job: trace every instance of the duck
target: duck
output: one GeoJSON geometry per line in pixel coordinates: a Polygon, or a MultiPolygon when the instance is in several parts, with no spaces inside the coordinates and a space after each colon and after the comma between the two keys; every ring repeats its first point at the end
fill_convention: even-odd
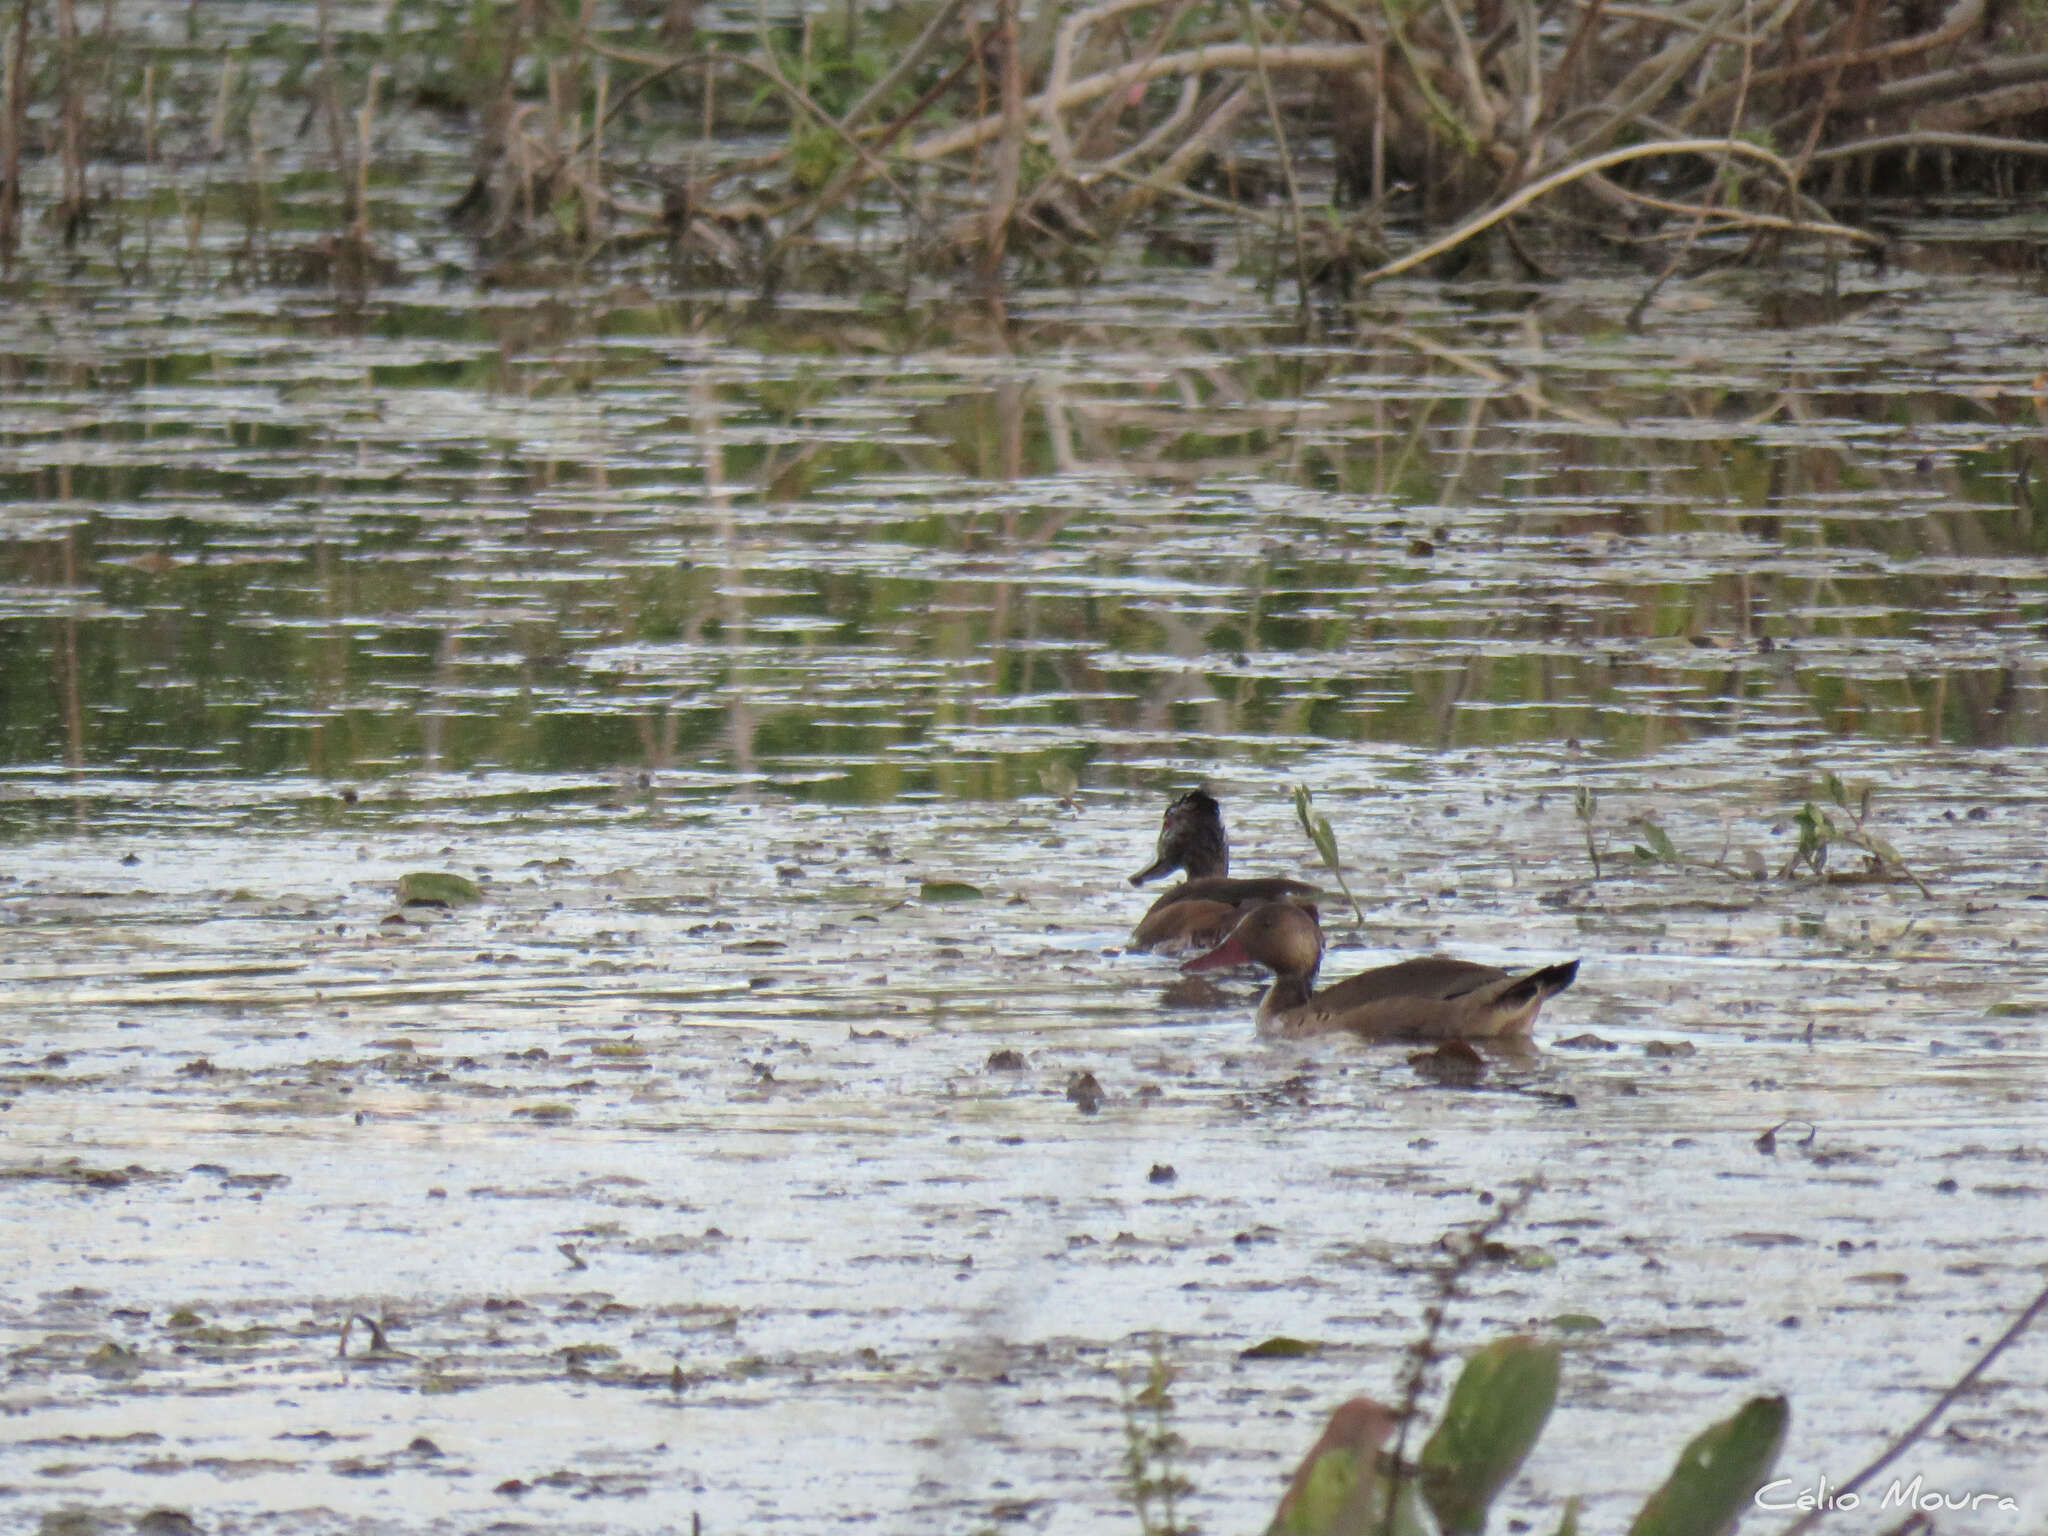
{"type": "Polygon", "coordinates": [[[1299,903],[1262,902],[1247,909],[1221,944],[1181,965],[1186,972],[1254,962],[1274,972],[1274,981],[1259,1005],[1256,1025],[1261,1036],[1291,1040],[1344,1032],[1369,1040],[1494,1040],[1527,1035],[1545,1001],[1572,985],[1578,970],[1578,958],[1521,973],[1441,955],[1417,957],[1377,967],[1318,990],[1314,986],[1324,950],[1317,914],[1299,903]]]}
{"type": "Polygon", "coordinates": [[[1129,878],[1134,887],[1178,869],[1187,877],[1155,900],[1131,934],[1130,949],[1177,953],[1193,949],[1210,950],[1227,938],[1245,908],[1266,901],[1313,901],[1321,894],[1313,884],[1281,878],[1229,879],[1229,853],[1219,801],[1206,790],[1197,788],[1176,798],[1163,813],[1155,861],[1129,878]]]}

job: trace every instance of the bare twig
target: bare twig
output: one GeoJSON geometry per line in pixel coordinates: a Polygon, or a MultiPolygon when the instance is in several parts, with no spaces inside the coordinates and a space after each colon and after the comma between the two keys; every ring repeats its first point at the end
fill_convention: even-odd
{"type": "Polygon", "coordinates": [[[1307,265],[1303,239],[1303,215],[1300,191],[1285,130],[1264,62],[1259,23],[1248,0],[1239,0],[1239,9],[1245,31],[1252,43],[1255,73],[1280,159],[1284,181],[1288,192],[1293,238],[1293,251],[1297,288],[1297,311],[1305,320],[1308,314],[1309,292],[1307,265]]]}
{"type": "Polygon", "coordinates": [[[1922,1437],[1952,1404],[1968,1392],[1987,1368],[2034,1323],[2048,1305],[2048,1288],[2044,1288],[2009,1326],[1956,1381],[1947,1388],[1925,1414],[1880,1454],[1839,1488],[1831,1490],[1832,1502],[1808,1512],[1783,1531],[1780,1536],[1801,1536],[1833,1508],[1842,1508],[1842,1497],[1853,1494],[1892,1463],[1922,1437]]]}
{"type": "MultiPolygon", "coordinates": [[[[1676,273],[1704,227],[1712,206],[1704,202],[1699,205],[1689,228],[1660,273],[1645,289],[1626,316],[1625,327],[1630,333],[1640,333],[1644,314],[1662,288],[1676,273]]],[[[1739,131],[1753,68],[1753,49],[1745,42],[1742,52],[1741,87],[1731,114],[1729,135],[1732,139],[1739,131]]],[[[1748,0],[1744,0],[1744,36],[1748,36],[1748,0]]],[[[1718,170],[1725,170],[1726,160],[1724,155],[1716,162],[1718,170]]],[[[1725,195],[1732,193],[1732,188],[1724,179],[1722,189],[1725,195]]]]}
{"type": "Polygon", "coordinates": [[[7,51],[6,70],[5,141],[4,152],[0,152],[0,262],[11,275],[18,244],[21,204],[21,158],[27,118],[29,27],[31,7],[27,0],[18,0],[15,30],[7,51]]]}

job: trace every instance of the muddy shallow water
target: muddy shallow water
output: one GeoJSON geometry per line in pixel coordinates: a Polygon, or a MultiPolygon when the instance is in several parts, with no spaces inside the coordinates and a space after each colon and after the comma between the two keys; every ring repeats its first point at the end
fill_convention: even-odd
{"type": "MultiPolygon", "coordinates": [[[[912,338],[821,301],[744,342],[641,290],[482,299],[421,283],[363,312],[195,299],[178,311],[50,302],[0,312],[0,979],[0,1192],[15,1238],[0,1254],[0,1527],[85,1531],[176,1508],[207,1530],[825,1530],[1123,1530],[1119,1382],[1164,1351],[1202,1529],[1256,1529],[1331,1404],[1360,1390],[1391,1396],[1450,1233],[1534,1174],[1544,1185],[1452,1311],[1453,1346],[1572,1318],[1562,1407],[1508,1502],[1549,1530],[1567,1493],[1617,1530],[1697,1427],[1765,1391],[1793,1400],[1785,1473],[1838,1484],[1920,1411],[2042,1283],[2044,1231],[2044,595],[2035,350],[2010,342],[2035,300],[1998,282],[1897,278],[1846,321],[1763,332],[1738,282],[1679,287],[1643,337],[1618,328],[1637,285],[1601,277],[1521,301],[1415,283],[1340,340],[1297,346],[1236,278],[1131,274],[1093,294],[1028,296],[1001,354],[971,331],[912,338]],[[1318,875],[1286,790],[1306,782],[1335,826],[1367,924],[1331,904],[1329,975],[1433,944],[1501,962],[1583,956],[1581,979],[1476,1089],[1428,1083],[1398,1049],[1257,1042],[1251,977],[1186,987],[1166,960],[1121,953],[1163,797],[1206,776],[1225,797],[1241,868],[1318,875]],[[1872,818],[1932,891],[1776,877],[1822,769],[1877,786],[1872,818]],[[479,906],[396,912],[397,877],[429,868],[478,878],[479,906]],[[1646,814],[1691,858],[1771,871],[1765,882],[1636,861],[1646,814]],[[1276,1333],[1322,1345],[1298,1360],[1239,1357],[1276,1333]],[[1572,798],[1597,790],[1595,882],[1572,798]],[[1106,1095],[1089,1115],[1068,1094],[1083,1071],[1106,1095]]],[[[1942,1518],[1941,1530],[2037,1530],[2048,1517],[2048,1337],[2022,1342],[1899,1468],[1931,1488],[2012,1493],[2025,1513],[1942,1518]]]]}

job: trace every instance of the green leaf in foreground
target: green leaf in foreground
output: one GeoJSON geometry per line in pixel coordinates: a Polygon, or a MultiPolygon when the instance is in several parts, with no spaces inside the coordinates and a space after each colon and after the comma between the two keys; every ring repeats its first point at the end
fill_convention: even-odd
{"type": "Polygon", "coordinates": [[[419,871],[401,875],[398,885],[399,903],[404,906],[433,906],[450,907],[475,903],[482,900],[482,891],[476,883],[462,876],[443,872],[419,871]]]}
{"type": "Polygon", "coordinates": [[[1446,1536],[1469,1536],[1482,1530],[1490,1502],[1508,1482],[1536,1442],[1555,1402],[1560,1370],[1560,1345],[1540,1344],[1525,1336],[1512,1336],[1484,1345],[1469,1357],[1450,1396],[1441,1421],[1420,1454],[1419,1462],[1422,1490],[1446,1536]]]}
{"type": "Polygon", "coordinates": [[[1306,785],[1296,785],[1293,791],[1293,802],[1298,821],[1316,849],[1324,864],[1334,876],[1353,910],[1355,920],[1362,924],[1362,912],[1345,879],[1333,828],[1327,817],[1314,813],[1311,793],[1306,785]]]}
{"type": "Polygon", "coordinates": [[[1346,1402],[1334,1410],[1324,1433],[1300,1465],[1267,1530],[1267,1536],[1425,1536],[1431,1528],[1411,1480],[1403,1484],[1390,1533],[1384,1524],[1389,1502],[1389,1483],[1381,1468],[1380,1448],[1392,1430],[1392,1417],[1383,1406],[1365,1397],[1346,1402]]]}
{"type": "Polygon", "coordinates": [[[1647,1502],[1631,1527],[1629,1536],[1723,1536],[1750,1505],[1757,1490],[1766,1482],[1783,1442],[1789,1421],[1789,1407],[1784,1397],[1753,1398],[1734,1415],[1709,1427],[1688,1444],[1667,1481],[1647,1502]]]}

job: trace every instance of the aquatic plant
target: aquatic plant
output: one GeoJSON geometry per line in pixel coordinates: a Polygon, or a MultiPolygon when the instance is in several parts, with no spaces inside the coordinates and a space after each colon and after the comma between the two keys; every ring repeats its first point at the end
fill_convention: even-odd
{"type": "Polygon", "coordinates": [[[1574,812],[1581,825],[1587,852],[1595,881],[1601,877],[1600,851],[1596,841],[1594,824],[1598,803],[1597,795],[1588,785],[1578,785],[1574,791],[1574,812]]]}
{"type": "MultiPolygon", "coordinates": [[[[1266,1532],[1268,1536],[1472,1536],[1483,1531],[1490,1506],[1533,1448],[1556,1402],[1561,1347],[1517,1334],[1491,1342],[1469,1355],[1438,1422],[1413,1469],[1380,1452],[1390,1414],[1367,1399],[1353,1399],[1332,1413],[1330,1427],[1297,1471],[1266,1532]]],[[[1789,1425],[1789,1407],[1783,1397],[1756,1397],[1690,1440],[1663,1484],[1648,1498],[1630,1528],[1631,1536],[1713,1536],[1726,1531],[1768,1479],[1789,1425]]],[[[1562,1511],[1560,1532],[1577,1531],[1577,1498],[1562,1511]]]]}
{"type": "MultiPolygon", "coordinates": [[[[1910,882],[1924,895],[1932,895],[1927,885],[1889,842],[1868,825],[1875,788],[1866,782],[1852,793],[1838,774],[1824,770],[1819,784],[1822,798],[1843,814],[1841,820],[1809,798],[1794,815],[1797,843],[1776,874],[1781,879],[1791,880],[1802,868],[1825,882],[1910,882]],[[1865,857],[1862,869],[1829,871],[1830,851],[1837,844],[1860,850],[1865,857]]],[[[1653,810],[1628,818],[1638,837],[1630,848],[1637,865],[1707,873],[1744,883],[1763,882],[1771,873],[1758,850],[1746,847],[1736,859],[1731,839],[1725,838],[1719,852],[1710,857],[1696,856],[1679,847],[1653,810]]],[[[1574,790],[1573,813],[1579,822],[1596,880],[1602,873],[1600,847],[1596,836],[1597,794],[1583,784],[1574,790]]]]}
{"type": "Polygon", "coordinates": [[[1709,859],[1691,857],[1681,852],[1656,817],[1646,813],[1632,819],[1643,840],[1633,845],[1632,851],[1638,862],[1682,870],[1698,870],[1741,881],[1761,880],[1765,873],[1760,864],[1740,867],[1728,862],[1729,846],[1725,840],[1720,853],[1709,859]]]}
{"type": "Polygon", "coordinates": [[[1306,785],[1296,785],[1293,791],[1293,803],[1298,822],[1316,849],[1325,866],[1337,881],[1353,910],[1355,921],[1363,923],[1362,911],[1346,881],[1332,825],[1327,817],[1313,811],[1312,793],[1306,785]]]}
{"type": "Polygon", "coordinates": [[[1839,823],[1825,808],[1808,799],[1795,817],[1799,832],[1797,845],[1780,872],[1781,878],[1789,878],[1803,865],[1820,879],[1908,880],[1925,896],[1932,896],[1928,886],[1907,864],[1891,844],[1867,825],[1875,788],[1867,782],[1859,787],[1853,799],[1843,781],[1834,772],[1824,770],[1821,776],[1821,793],[1849,819],[1839,823]],[[1828,875],[1827,866],[1831,847],[1838,842],[1862,851],[1866,861],[1863,871],[1828,875]]]}
{"type": "Polygon", "coordinates": [[[1134,1390],[1128,1379],[1119,1381],[1124,1432],[1123,1483],[1125,1494],[1138,1517],[1142,1536],[1190,1536],[1195,1527],[1181,1523],[1179,1503],[1193,1486],[1176,1468],[1187,1447],[1184,1440],[1173,1427],[1174,1402],[1170,1390],[1176,1373],[1159,1338],[1153,1338],[1143,1383],[1134,1390]]]}

